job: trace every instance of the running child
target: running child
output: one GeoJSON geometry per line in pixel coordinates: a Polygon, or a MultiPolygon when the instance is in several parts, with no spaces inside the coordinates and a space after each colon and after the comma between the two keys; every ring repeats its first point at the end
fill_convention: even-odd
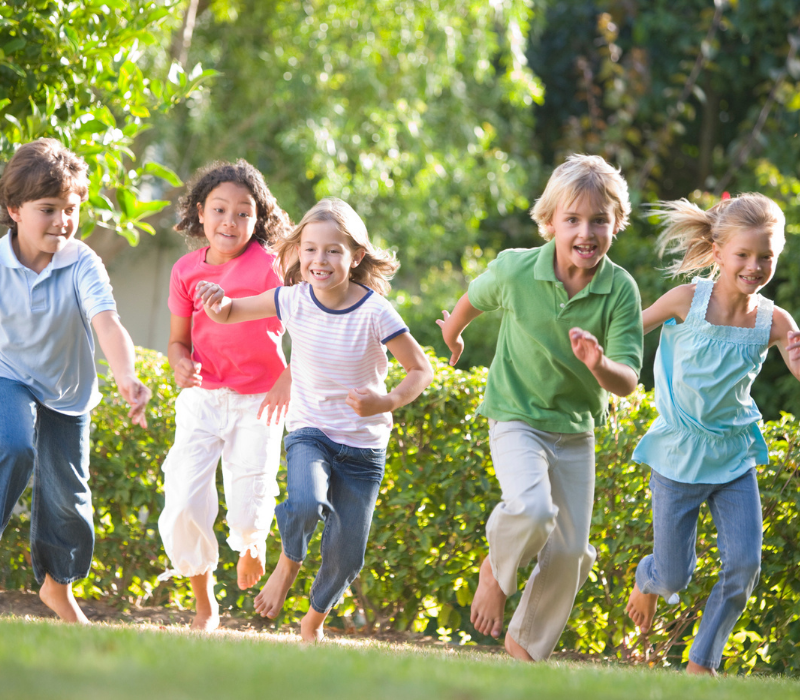
{"type": "Polygon", "coordinates": [[[539,557],[505,637],[505,649],[514,658],[540,661],[550,657],[567,622],[576,595],[588,575],[597,555],[589,539],[595,480],[594,427],[606,419],[609,392],[625,396],[636,388],[642,357],[641,301],[634,279],[606,256],[616,233],[627,226],[630,209],[627,186],[620,173],[598,156],[573,155],[555,170],[531,213],[547,243],[539,248],[503,251],[472,284],[451,313],[438,322],[455,365],[464,348],[461,332],[482,312],[502,309],[503,315],[497,346],[480,412],[489,419],[492,460],[502,491],[502,500],[494,509],[485,528],[490,551],[480,567],[479,582],[472,604],[471,621],[479,633],[500,637],[506,598],[517,591],[517,570],[539,557]]]}
{"type": "Polygon", "coordinates": [[[757,424],[761,416],[749,392],[770,347],[777,345],[792,374],[800,380],[800,332],[791,316],[758,293],[771,279],[784,242],[784,214],[772,200],[760,194],[745,194],[718,203],[706,212],[685,200],[663,202],[657,210],[664,225],[660,252],[678,252],[682,256],[668,268],[673,276],[711,269],[711,274],[667,292],[642,314],[645,334],[664,324],[655,362],[655,400],[659,415],[634,451],[633,459],[650,467],[654,538],[653,553],[640,561],[626,611],[643,632],[650,629],[659,594],[670,604],[678,603],[677,593],[689,584],[696,562],[696,529],[700,505],[706,501],[715,523],[722,570],[706,604],[689,657],[688,672],[716,675],[723,649],[760,575],[762,520],[755,466],[769,462],[768,448],[757,424]]]}
{"type": "Polygon", "coordinates": [[[73,596],[72,583],[89,575],[95,537],[89,484],[90,412],[101,401],[94,361],[93,328],[111,368],[120,394],[131,406],[128,415],[133,423],[146,428],[145,407],[152,393],[135,375],[133,342],[118,318],[109,278],[100,258],[85,244],[74,237],[79,225],[80,204],[88,197],[87,163],[53,139],[44,138],[20,146],[0,178],[0,224],[10,229],[0,242],[0,535],[6,527],[16,503],[33,475],[33,494],[31,510],[31,561],[41,600],[64,621],[89,624],[73,596]]]}
{"type": "Polygon", "coordinates": [[[321,546],[322,563],[309,593],[310,608],[301,623],[301,636],[307,643],[322,640],[324,619],[362,569],[371,519],[385,467],[385,452],[392,425],[392,411],[414,400],[434,377],[429,361],[393,307],[383,298],[398,264],[388,253],[372,247],[364,223],[348,204],[336,198],[326,198],[310,209],[290,235],[276,244],[286,286],[252,297],[230,299],[218,283],[206,282],[197,287],[208,316],[224,324],[276,316],[282,320],[291,336],[294,385],[286,423],[287,497],[275,510],[283,546],[278,565],[255,600],[255,610],[265,617],[276,618],[305,558],[309,541],[320,519],[325,523],[321,546]],[[387,394],[385,380],[388,370],[387,347],[407,372],[404,380],[387,394]]]}
{"type": "Polygon", "coordinates": [[[216,471],[221,456],[230,547],[239,554],[236,579],[241,590],[255,585],[265,573],[266,540],[271,527],[278,488],[276,478],[279,467],[283,417],[290,395],[291,377],[281,348],[282,325],[279,319],[260,319],[225,329],[208,318],[197,295],[198,281],[211,280],[239,295],[253,295],[281,286],[270,245],[292,228],[288,215],[279,207],[258,170],[242,159],[235,163],[213,162],[197,172],[180,202],[180,221],[175,227],[190,239],[206,241],[207,245],[182,257],[174,266],[171,274],[169,303],[171,322],[168,357],[181,391],[176,402],[176,438],[164,463],[165,507],[159,519],[159,530],[173,568],[163,578],[175,573],[189,577],[197,608],[192,628],[210,632],[219,626],[219,608],[214,593],[214,572],[218,563],[218,543],[213,529],[218,510],[216,471]]]}

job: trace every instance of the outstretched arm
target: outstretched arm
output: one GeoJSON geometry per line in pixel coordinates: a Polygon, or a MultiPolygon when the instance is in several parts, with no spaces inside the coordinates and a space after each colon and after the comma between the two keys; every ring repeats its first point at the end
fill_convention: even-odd
{"type": "Polygon", "coordinates": [[[797,325],[791,315],[780,307],[774,307],[770,346],[777,345],[788,368],[796,378],[800,381],[800,332],[797,325]]]}
{"type": "Polygon", "coordinates": [[[405,377],[389,394],[380,394],[367,387],[349,390],[346,402],[358,415],[363,417],[393,411],[411,402],[418,397],[433,379],[433,370],[425,353],[411,334],[406,332],[399,335],[385,344],[407,373],[405,377]]]}
{"type": "Polygon", "coordinates": [[[481,315],[482,311],[474,307],[469,300],[467,292],[458,301],[451,314],[443,309],[443,319],[439,319],[435,322],[440,326],[444,340],[451,352],[450,365],[455,366],[464,349],[462,334],[471,321],[481,315]]]}
{"type": "Polygon", "coordinates": [[[114,311],[108,310],[96,314],[91,321],[100,345],[113,373],[118,388],[125,401],[131,406],[128,415],[132,422],[146,428],[145,406],[151,397],[151,391],[138,379],[135,369],[135,352],[132,340],[114,311]]]}
{"type": "Polygon", "coordinates": [[[625,396],[633,392],[636,387],[638,379],[635,371],[627,365],[611,360],[605,356],[603,348],[592,334],[579,328],[572,328],[569,332],[572,349],[576,357],[583,362],[592,373],[601,387],[610,392],[620,396],[625,396]]]}
{"type": "Polygon", "coordinates": [[[275,289],[270,289],[256,296],[234,299],[225,296],[224,290],[217,284],[201,280],[196,287],[196,295],[203,303],[206,314],[213,320],[219,323],[235,323],[271,317],[277,315],[275,304],[275,289]]]}
{"type": "Polygon", "coordinates": [[[684,321],[690,309],[696,284],[684,284],[672,289],[663,295],[649,307],[642,312],[643,330],[645,335],[654,330],[671,318],[675,318],[684,321]]]}

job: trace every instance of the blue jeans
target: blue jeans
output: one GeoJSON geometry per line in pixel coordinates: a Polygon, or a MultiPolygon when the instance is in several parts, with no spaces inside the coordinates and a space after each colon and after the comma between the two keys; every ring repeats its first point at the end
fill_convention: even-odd
{"type": "Polygon", "coordinates": [[[643,593],[661,595],[669,604],[678,602],[677,593],[688,585],[696,564],[697,521],[701,503],[707,502],[717,529],[717,544],[723,567],[706,603],[698,633],[690,652],[689,659],[702,667],[717,669],[720,664],[724,647],[759,578],[762,540],[762,520],[760,499],[755,470],[751,470],[738,478],[726,484],[691,484],[676,482],[652,471],[650,483],[652,498],[654,537],[653,553],[640,561],[636,573],[636,583],[643,593]]]}
{"type": "Polygon", "coordinates": [[[301,428],[286,435],[284,439],[287,459],[287,498],[276,507],[276,516],[285,556],[295,562],[302,562],[306,555],[309,541],[320,519],[324,524],[321,545],[322,562],[309,594],[310,605],[317,612],[326,613],[336,604],[363,567],[367,541],[373,513],[385,467],[385,449],[354,448],[333,442],[320,430],[313,428],[301,428]]]}
{"type": "Polygon", "coordinates": [[[86,577],[90,571],[94,542],[91,497],[88,481],[89,477],[90,414],[68,416],[43,407],[23,383],[0,377],[0,536],[8,523],[14,506],[33,475],[33,493],[31,513],[31,553],[34,575],[41,585],[47,573],[58,583],[67,584],[86,577]]]}

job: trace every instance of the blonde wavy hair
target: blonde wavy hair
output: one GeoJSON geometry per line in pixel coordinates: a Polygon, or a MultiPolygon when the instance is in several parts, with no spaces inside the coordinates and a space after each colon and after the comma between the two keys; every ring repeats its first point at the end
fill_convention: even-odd
{"type": "Polygon", "coordinates": [[[721,247],[735,234],[744,231],[756,231],[771,235],[778,255],[785,245],[785,217],[779,206],[771,199],[758,193],[745,193],[733,198],[722,200],[706,211],[685,199],[659,202],[649,208],[650,213],[655,214],[663,228],[658,240],[659,255],[680,255],[679,259],[673,261],[665,269],[670,276],[691,275],[695,272],[709,270],[711,278],[715,278],[719,270],[714,258],[713,243],[721,247]]]}
{"type": "Polygon", "coordinates": [[[283,272],[284,284],[290,286],[302,282],[298,250],[305,226],[312,223],[331,222],[348,239],[351,251],[355,254],[360,251],[364,251],[364,257],[357,267],[350,269],[350,279],[371,289],[381,295],[386,296],[390,290],[390,280],[400,266],[393,253],[374,247],[370,241],[365,224],[352,207],[342,200],[335,197],[329,197],[319,201],[303,217],[299,224],[287,235],[277,240],[274,246],[277,257],[277,265],[283,272]]]}
{"type": "Polygon", "coordinates": [[[600,156],[573,154],[562,164],[553,171],[541,196],[530,211],[531,218],[537,223],[541,237],[548,241],[553,238],[554,233],[546,228],[552,223],[558,205],[568,206],[583,196],[588,196],[603,206],[612,205],[616,231],[622,231],[628,224],[631,208],[627,184],[620,171],[612,166],[600,156]]]}

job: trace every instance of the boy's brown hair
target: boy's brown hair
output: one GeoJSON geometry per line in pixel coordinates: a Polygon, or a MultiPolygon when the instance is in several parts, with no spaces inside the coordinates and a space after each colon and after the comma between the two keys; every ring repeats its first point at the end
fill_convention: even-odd
{"type": "Polygon", "coordinates": [[[18,208],[26,202],[51,197],[58,197],[68,193],[76,193],[84,202],[88,197],[87,163],[55,139],[49,138],[41,138],[20,146],[5,168],[0,179],[0,225],[17,232],[17,223],[9,216],[8,207],[18,208]]]}

